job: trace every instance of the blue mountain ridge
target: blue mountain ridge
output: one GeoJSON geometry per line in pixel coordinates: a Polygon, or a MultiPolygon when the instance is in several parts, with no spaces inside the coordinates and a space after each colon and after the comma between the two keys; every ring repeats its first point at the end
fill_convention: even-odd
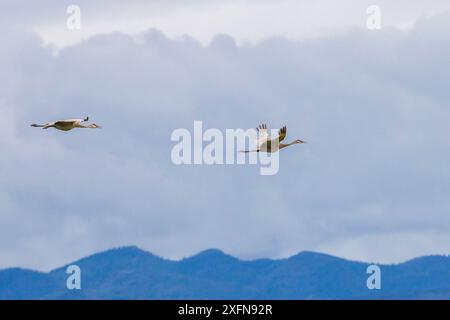
{"type": "Polygon", "coordinates": [[[366,285],[368,263],[351,261],[324,254],[306,251],[285,259],[276,260],[262,259],[247,261],[241,260],[215,249],[210,249],[188,258],[178,261],[166,260],[136,247],[132,246],[108,250],[92,255],[71,263],[80,266],[82,274],[81,290],[67,290],[66,285],[66,266],[45,273],[17,268],[0,270],[0,300],[21,299],[439,299],[450,300],[450,256],[428,256],[417,258],[397,265],[380,265],[382,289],[378,290],[369,290],[366,285]]]}

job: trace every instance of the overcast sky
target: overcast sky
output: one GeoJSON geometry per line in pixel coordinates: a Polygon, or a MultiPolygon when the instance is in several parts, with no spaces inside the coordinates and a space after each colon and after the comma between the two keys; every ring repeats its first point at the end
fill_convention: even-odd
{"type": "Polygon", "coordinates": [[[0,0],[0,268],[16,266],[47,270],[95,252],[117,246],[135,245],[164,257],[178,259],[214,246],[243,259],[286,257],[304,250],[320,251],[347,258],[375,262],[399,262],[422,254],[450,254],[450,90],[450,5],[449,1],[377,1],[382,13],[382,30],[372,31],[366,28],[367,6],[375,3],[363,1],[276,1],[147,1],[108,1],[32,2],[0,0]],[[279,174],[261,177],[257,166],[174,166],[170,160],[172,130],[179,128],[193,129],[193,120],[202,120],[205,128],[252,128],[265,121],[272,127],[288,126],[288,140],[303,139],[309,143],[282,150],[279,174]],[[88,116],[105,129],[66,132],[30,128],[29,123],[88,116]],[[81,7],[81,31],[69,31],[66,26],[66,5],[77,4],[81,7]]]}

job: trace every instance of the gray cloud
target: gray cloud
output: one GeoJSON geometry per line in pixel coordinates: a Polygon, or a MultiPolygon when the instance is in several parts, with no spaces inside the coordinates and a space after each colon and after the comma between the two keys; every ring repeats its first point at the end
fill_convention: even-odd
{"type": "Polygon", "coordinates": [[[376,33],[358,29],[339,36],[303,41],[272,38],[253,44],[237,45],[232,37],[219,35],[207,47],[188,36],[172,39],[153,29],[134,37],[119,33],[98,35],[76,45],[64,48],[56,55],[35,35],[24,32],[5,33],[0,49],[1,87],[0,149],[0,267],[19,266],[47,269],[101,249],[133,243],[163,256],[177,258],[213,246],[244,258],[286,256],[304,249],[319,250],[351,258],[393,262],[427,253],[448,253],[450,172],[449,109],[449,40],[448,15],[421,20],[414,30],[406,32],[388,28],[376,33]],[[263,121],[275,127],[288,124],[288,139],[303,138],[310,144],[283,150],[279,175],[270,177],[260,176],[255,166],[175,166],[170,162],[171,131],[179,127],[191,129],[197,118],[207,127],[227,128],[252,127],[263,121]],[[30,128],[29,123],[87,115],[104,127],[102,131],[80,131],[64,133],[30,128]]]}
{"type": "MultiPolygon", "coordinates": [[[[133,34],[146,30],[150,27],[162,30],[171,37],[188,34],[206,44],[218,33],[228,33],[240,41],[259,41],[268,37],[281,35],[295,39],[306,39],[334,35],[356,28],[365,28],[367,18],[367,8],[375,3],[371,0],[343,0],[339,1],[317,0],[313,2],[306,0],[183,0],[121,1],[117,0],[99,1],[79,0],[75,1],[67,0],[60,1],[40,0],[30,2],[25,0],[3,0],[0,15],[0,25],[3,31],[6,28],[29,30],[31,28],[39,33],[46,42],[60,47],[75,43],[96,34],[120,31],[126,34],[133,34]],[[77,5],[81,8],[82,28],[76,32],[69,31],[66,26],[66,7],[73,4],[77,5]]],[[[446,0],[427,1],[423,0],[377,0],[376,5],[380,7],[383,27],[411,28],[419,18],[450,11],[450,3],[446,0]]]]}

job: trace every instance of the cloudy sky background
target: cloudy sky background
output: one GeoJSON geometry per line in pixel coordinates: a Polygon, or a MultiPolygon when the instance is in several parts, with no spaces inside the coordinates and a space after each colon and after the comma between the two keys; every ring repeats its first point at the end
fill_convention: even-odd
{"type": "Polygon", "coordinates": [[[174,260],[214,246],[244,259],[264,257],[283,258],[307,249],[359,260],[394,263],[423,254],[450,254],[450,90],[450,3],[446,1],[377,1],[382,11],[382,30],[372,32],[366,28],[366,7],[375,3],[363,1],[281,1],[200,1],[121,1],[33,2],[0,0],[0,268],[16,266],[47,270],[98,251],[122,245],[134,245],[174,260]],[[279,174],[261,177],[257,166],[174,166],[170,159],[172,131],[177,128],[193,129],[193,120],[202,120],[206,128],[251,128],[263,121],[274,127],[288,124],[288,140],[303,138],[310,143],[282,150],[279,174]],[[28,127],[30,123],[90,115],[104,130],[80,130],[67,133],[28,127]],[[74,3],[81,7],[82,30],[66,30],[66,5],[74,3]]]}

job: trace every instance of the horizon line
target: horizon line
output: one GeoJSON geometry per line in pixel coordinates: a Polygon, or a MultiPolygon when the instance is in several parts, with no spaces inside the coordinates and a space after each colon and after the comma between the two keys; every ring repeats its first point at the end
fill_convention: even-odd
{"type": "Polygon", "coordinates": [[[0,268],[0,272],[10,270],[17,270],[30,271],[45,274],[49,274],[57,270],[87,259],[110,252],[133,249],[167,262],[179,263],[203,255],[208,252],[213,252],[218,253],[225,257],[231,258],[237,261],[244,262],[251,262],[267,260],[277,262],[291,259],[304,254],[308,254],[319,255],[350,262],[370,265],[372,264],[382,266],[398,266],[419,259],[430,257],[441,257],[446,258],[450,257],[450,254],[430,254],[414,257],[401,262],[393,263],[380,263],[357,260],[336,256],[336,255],[309,250],[303,250],[284,258],[263,258],[245,259],[237,257],[218,248],[208,248],[197,252],[197,253],[177,259],[166,258],[141,248],[136,245],[126,245],[122,246],[118,246],[103,250],[81,257],[70,262],[57,267],[51,268],[47,271],[42,271],[37,269],[17,266],[0,268]]]}

